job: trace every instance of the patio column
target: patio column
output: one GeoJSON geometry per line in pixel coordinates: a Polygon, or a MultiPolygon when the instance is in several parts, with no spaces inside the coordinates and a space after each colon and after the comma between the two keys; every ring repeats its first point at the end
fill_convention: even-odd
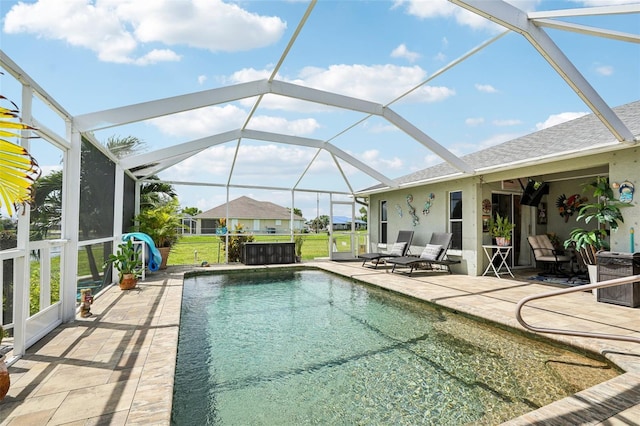
{"type": "Polygon", "coordinates": [[[68,136],[71,142],[71,147],[65,155],[63,174],[62,211],[62,237],[67,240],[62,252],[61,269],[61,293],[62,309],[61,316],[63,322],[70,322],[75,319],[76,307],[77,279],[78,248],[79,238],[80,192],[81,152],[81,135],[71,124],[68,136]]]}

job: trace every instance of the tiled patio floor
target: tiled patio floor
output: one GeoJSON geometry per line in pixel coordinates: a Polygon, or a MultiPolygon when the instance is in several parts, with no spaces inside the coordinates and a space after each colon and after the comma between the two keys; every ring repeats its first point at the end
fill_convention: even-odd
{"type": "MultiPolygon", "coordinates": [[[[0,425],[166,425],[170,423],[173,381],[184,268],[170,268],[167,272],[150,274],[135,290],[121,291],[116,287],[108,289],[92,306],[93,315],[59,327],[30,349],[26,355],[10,367],[12,385],[8,395],[0,404],[0,425]]],[[[523,297],[555,289],[540,283],[492,278],[426,273],[415,273],[413,277],[390,273],[384,268],[375,270],[361,267],[359,263],[340,263],[324,261],[307,264],[360,280],[506,325],[521,328],[514,316],[515,306],[523,297]]],[[[640,344],[562,336],[553,338],[589,351],[604,355],[627,372],[611,380],[506,423],[510,425],[542,424],[547,425],[640,425],[640,344]]],[[[640,310],[597,302],[591,293],[580,292],[534,302],[522,312],[533,325],[617,333],[640,337],[640,310]]],[[[247,268],[241,265],[228,268],[247,268]]]]}

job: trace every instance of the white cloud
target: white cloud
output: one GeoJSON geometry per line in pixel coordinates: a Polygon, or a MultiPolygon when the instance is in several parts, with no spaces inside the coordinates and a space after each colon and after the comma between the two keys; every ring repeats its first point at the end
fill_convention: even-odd
{"type": "MultiPolygon", "coordinates": [[[[407,13],[422,19],[439,18],[443,17],[448,18],[453,18],[460,25],[480,30],[488,30],[492,32],[503,31],[503,27],[481,16],[453,4],[446,0],[396,0],[395,7],[405,4],[407,13]]],[[[535,6],[540,3],[540,0],[504,0],[507,2],[524,11],[528,11],[535,10],[535,6]]]]}
{"type": "Polygon", "coordinates": [[[596,73],[597,73],[604,76],[609,76],[613,75],[614,71],[613,66],[603,65],[601,66],[597,66],[596,69],[596,73]]]}
{"type": "MultiPolygon", "coordinates": [[[[313,157],[315,151],[307,149],[274,144],[254,145],[244,143],[240,145],[234,172],[234,178],[256,177],[256,182],[261,182],[268,176],[277,176],[283,183],[298,177],[313,157]]],[[[223,182],[227,179],[236,150],[236,143],[215,146],[185,160],[169,169],[163,173],[163,178],[191,181],[223,182]]]]}
{"type": "Polygon", "coordinates": [[[476,82],[475,86],[476,90],[486,93],[497,93],[498,91],[492,85],[486,84],[477,84],[476,82]]]}
{"type": "Polygon", "coordinates": [[[582,4],[582,5],[590,7],[603,6],[609,6],[627,4],[632,4],[637,3],[637,0],[570,0],[574,3],[582,4]]]}
{"type": "Polygon", "coordinates": [[[167,49],[155,49],[150,52],[134,60],[133,63],[137,65],[143,65],[141,66],[149,65],[161,62],[177,62],[181,60],[181,57],[171,50],[167,49]]]}
{"type": "Polygon", "coordinates": [[[383,166],[385,169],[400,170],[403,166],[403,162],[400,158],[396,157],[387,158],[387,157],[381,155],[380,151],[374,149],[372,150],[368,150],[360,154],[356,154],[356,158],[358,158],[368,165],[374,169],[379,169],[383,166]]]}
{"type": "Polygon", "coordinates": [[[484,123],[484,118],[480,117],[474,118],[473,117],[465,119],[465,124],[469,126],[478,126],[484,123]]]}
{"type": "Polygon", "coordinates": [[[514,126],[522,124],[522,121],[518,119],[508,119],[504,120],[495,120],[492,122],[495,126],[504,127],[510,126],[514,126]]]}
{"type": "Polygon", "coordinates": [[[279,17],[261,16],[244,10],[237,5],[225,3],[220,0],[146,1],[126,0],[104,0],[100,1],[80,0],[39,0],[34,3],[19,3],[13,6],[5,16],[4,31],[11,34],[28,33],[42,37],[64,41],[73,46],[86,48],[96,52],[100,60],[107,62],[147,65],[162,61],[179,61],[179,55],[167,48],[152,48],[147,52],[142,51],[149,45],[156,43],[165,46],[186,46],[214,51],[244,51],[267,46],[276,42],[282,37],[287,25],[279,17]]]}
{"type": "Polygon", "coordinates": [[[405,44],[401,44],[391,52],[391,57],[398,58],[404,58],[408,60],[408,61],[412,63],[420,57],[420,53],[413,52],[408,50],[405,44]]]}
{"type": "MultiPolygon", "coordinates": [[[[234,105],[226,105],[224,106],[212,106],[184,112],[167,117],[161,117],[149,121],[167,135],[189,138],[199,138],[241,128],[249,112],[234,105]]],[[[302,136],[311,134],[320,127],[318,122],[312,118],[293,120],[286,120],[285,118],[261,115],[252,117],[249,128],[253,130],[258,130],[302,136]]]]}
{"type": "MultiPolygon", "coordinates": [[[[428,73],[419,66],[403,67],[389,64],[383,65],[332,65],[327,68],[311,67],[304,67],[296,77],[277,76],[278,79],[305,86],[379,103],[386,104],[422,82],[426,79],[428,73]]],[[[326,105],[314,104],[280,96],[269,95],[264,97],[261,106],[266,108],[296,111],[318,111],[327,109],[326,105]]],[[[426,86],[421,87],[403,99],[403,102],[428,103],[441,101],[455,95],[454,90],[444,86],[426,86]]],[[[252,68],[240,70],[232,74],[228,80],[232,83],[240,83],[266,78],[271,74],[271,70],[257,70],[252,68]]],[[[242,105],[249,105],[245,100],[242,105]]]]}
{"type": "Polygon", "coordinates": [[[536,129],[540,130],[578,118],[588,114],[587,112],[566,112],[558,114],[551,115],[543,122],[536,124],[536,129]]]}
{"type": "Polygon", "coordinates": [[[197,79],[199,85],[203,85],[206,81],[207,80],[207,76],[203,75],[199,75],[197,79]]]}

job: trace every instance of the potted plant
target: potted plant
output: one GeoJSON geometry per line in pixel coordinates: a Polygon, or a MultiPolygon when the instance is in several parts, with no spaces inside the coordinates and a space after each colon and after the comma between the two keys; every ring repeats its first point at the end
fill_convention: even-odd
{"type": "Polygon", "coordinates": [[[621,208],[630,206],[630,204],[621,202],[615,199],[613,191],[609,184],[609,177],[597,177],[595,181],[585,185],[584,191],[589,190],[593,192],[594,202],[583,204],[576,219],[577,221],[584,220],[585,224],[593,223],[595,229],[575,228],[570,232],[570,237],[564,243],[565,248],[573,247],[586,265],[589,271],[591,281],[595,282],[597,252],[611,249],[607,238],[610,230],[616,230],[623,221],[621,208]]]}
{"type": "Polygon", "coordinates": [[[171,247],[177,242],[180,231],[183,227],[177,199],[173,199],[168,202],[145,209],[140,214],[136,216],[134,220],[137,224],[137,230],[150,236],[153,240],[155,245],[162,255],[162,261],[160,265],[160,269],[166,269],[167,261],[171,247]]]}
{"type": "Polygon", "coordinates": [[[294,237],[295,250],[296,262],[300,263],[301,261],[301,252],[304,241],[303,236],[300,234],[296,234],[294,237]]]}
{"type": "MultiPolygon", "coordinates": [[[[0,400],[4,399],[10,387],[10,377],[7,366],[5,361],[6,355],[2,352],[0,352],[0,400]]],[[[4,329],[0,325],[0,345],[4,336],[4,329]]]]}
{"type": "Polygon", "coordinates": [[[510,243],[513,229],[515,228],[515,224],[511,223],[507,217],[501,217],[499,213],[497,213],[495,218],[490,219],[489,228],[490,235],[496,238],[496,244],[500,246],[508,246],[510,243]]]}
{"type": "Polygon", "coordinates": [[[141,273],[140,270],[142,266],[140,255],[140,251],[134,246],[132,239],[128,239],[125,243],[119,244],[115,254],[111,254],[105,263],[105,266],[111,264],[119,271],[119,285],[122,290],[134,289],[137,284],[138,279],[141,273]]]}

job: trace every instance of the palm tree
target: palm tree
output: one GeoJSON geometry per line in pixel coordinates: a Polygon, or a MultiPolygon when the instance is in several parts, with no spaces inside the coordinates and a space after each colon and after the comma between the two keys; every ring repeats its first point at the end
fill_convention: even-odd
{"type": "MultiPolygon", "coordinates": [[[[144,182],[141,187],[141,195],[140,206],[142,210],[159,206],[177,197],[175,190],[172,185],[159,182],[144,182]]],[[[105,146],[108,150],[118,158],[122,158],[137,153],[146,147],[145,142],[134,136],[120,137],[112,136],[107,139],[105,146]]],[[[159,180],[158,176],[154,175],[148,178],[150,180],[159,180]]]]}
{"type": "Polygon", "coordinates": [[[15,103],[0,94],[0,101],[11,104],[8,108],[0,104],[0,207],[4,206],[10,215],[13,215],[13,210],[30,202],[33,195],[32,185],[40,175],[40,169],[36,161],[25,148],[3,138],[22,137],[15,131],[34,130],[33,128],[20,122],[19,109],[15,103]]]}
{"type": "Polygon", "coordinates": [[[34,183],[34,198],[31,207],[31,218],[32,238],[37,240],[46,239],[50,230],[59,226],[62,219],[62,191],[63,175],[62,170],[57,170],[43,176],[34,183]]]}
{"type": "Polygon", "coordinates": [[[107,141],[105,145],[108,150],[118,158],[123,158],[129,155],[135,154],[144,149],[146,146],[145,142],[135,136],[131,136],[121,137],[112,136],[107,139],[107,141]]]}

